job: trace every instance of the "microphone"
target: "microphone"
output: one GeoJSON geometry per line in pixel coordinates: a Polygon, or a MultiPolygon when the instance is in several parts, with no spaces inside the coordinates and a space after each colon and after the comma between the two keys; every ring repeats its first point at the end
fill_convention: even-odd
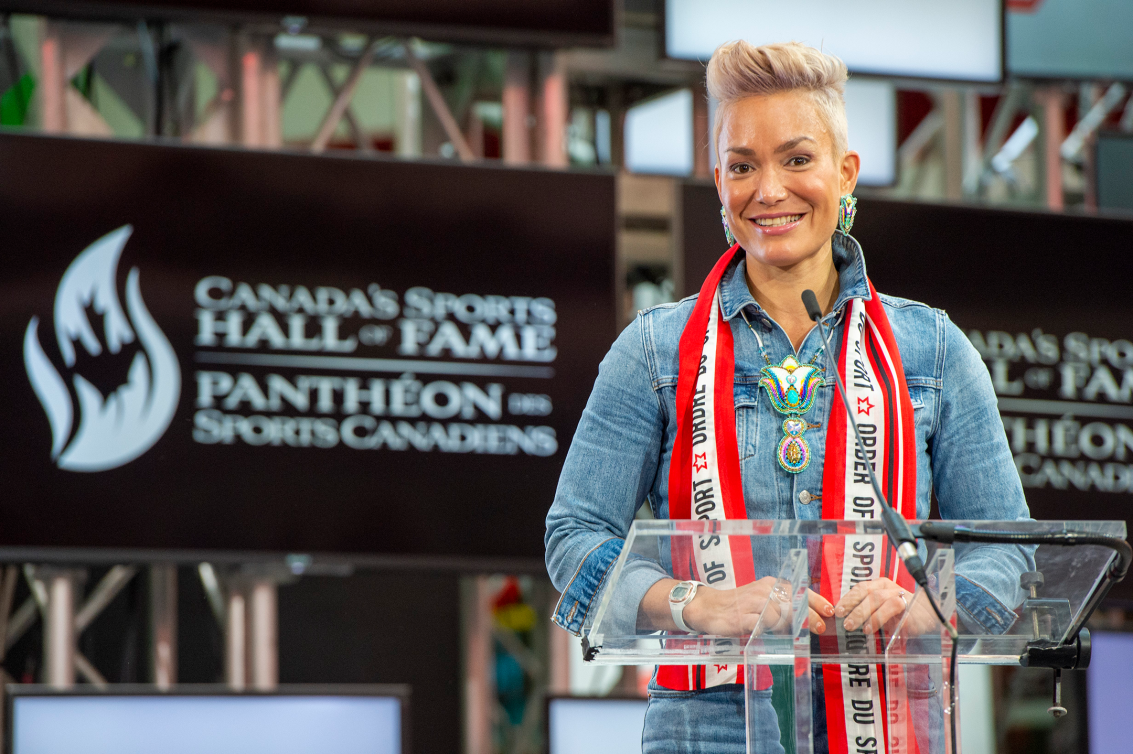
{"type": "MultiPolygon", "coordinates": [[[[898,555],[917,584],[927,589],[927,577],[924,564],[917,551],[916,540],[905,518],[889,504],[879,485],[872,463],[867,462],[866,466],[871,484],[881,506],[881,517],[888,537],[896,547],[898,555]]],[[[822,310],[813,291],[808,289],[802,292],[802,300],[809,316],[816,324],[828,354],[834,358],[826,330],[821,321],[822,310]]],[[[846,410],[847,419],[853,428],[858,446],[862,453],[863,460],[867,460],[867,453],[840,374],[835,363],[833,370],[838,390],[846,410]]]]}

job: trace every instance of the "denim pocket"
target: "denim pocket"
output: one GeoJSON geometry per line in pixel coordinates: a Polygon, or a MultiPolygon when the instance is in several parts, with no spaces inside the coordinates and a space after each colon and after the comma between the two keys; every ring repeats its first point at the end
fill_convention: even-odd
{"type": "Polygon", "coordinates": [[[939,397],[937,388],[924,385],[909,385],[910,400],[914,414],[914,422],[919,434],[925,435],[930,434],[936,411],[936,407],[939,397]]]}
{"type": "Polygon", "coordinates": [[[757,451],[758,439],[759,412],[758,407],[753,404],[737,404],[735,411],[735,420],[738,449],[741,463],[755,456],[757,451]]]}

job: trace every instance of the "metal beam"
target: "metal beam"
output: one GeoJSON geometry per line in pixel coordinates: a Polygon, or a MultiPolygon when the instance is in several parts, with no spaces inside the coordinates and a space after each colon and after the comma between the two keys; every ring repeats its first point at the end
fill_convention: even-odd
{"type": "Polygon", "coordinates": [[[475,161],[475,155],[460,129],[428,68],[412,50],[412,45],[406,41],[402,46],[407,60],[418,75],[424,92],[430,104],[450,141],[454,146],[462,162],[471,162],[475,161]]]}
{"type": "Polygon", "coordinates": [[[399,157],[414,158],[421,156],[421,126],[420,81],[416,74],[406,71],[397,77],[395,100],[396,126],[396,151],[399,157]]]}
{"type": "Polygon", "coordinates": [[[1126,88],[1120,83],[1114,82],[1105,93],[1076,124],[1069,135],[1062,143],[1060,149],[1061,156],[1066,160],[1077,161],[1081,159],[1083,149],[1088,138],[1095,133],[1112,111],[1116,109],[1124,99],[1127,92],[1126,88]]]}
{"type": "Polygon", "coordinates": [[[989,164],[991,159],[1000,149],[1008,136],[1008,132],[1016,114],[1023,105],[1026,93],[1024,87],[1019,84],[1010,84],[1003,96],[999,100],[993,113],[983,151],[983,160],[985,167],[989,164]]]}
{"type": "Polygon", "coordinates": [[[939,93],[939,100],[944,120],[943,129],[944,136],[943,143],[944,175],[945,179],[944,194],[948,200],[959,200],[963,198],[963,182],[965,149],[964,140],[963,103],[961,92],[955,88],[946,88],[939,93]]]}
{"type": "MultiPolygon", "coordinates": [[[[373,151],[372,147],[365,139],[363,132],[349,107],[342,111],[342,120],[346,122],[357,149],[363,152],[369,152],[373,151]]],[[[334,81],[328,66],[320,64],[319,69],[325,82],[335,98],[339,97],[342,90],[334,81]]]]}
{"type": "Polygon", "coordinates": [[[1126,133],[1133,133],[1133,96],[1131,96],[1126,105],[1120,121],[1120,129],[1126,133]]]}
{"type": "MultiPolygon", "coordinates": [[[[5,652],[10,649],[34,622],[37,612],[44,618],[45,681],[56,688],[69,688],[74,686],[76,672],[101,690],[108,688],[108,683],[89,660],[77,650],[76,639],[79,634],[74,606],[77,590],[85,576],[83,571],[50,567],[36,567],[29,564],[23,568],[32,594],[11,617],[7,634],[3,643],[5,652]]],[[[102,609],[114,596],[110,596],[97,610],[102,609]]],[[[105,577],[95,591],[108,583],[105,577]]],[[[90,620],[99,612],[92,609],[90,620]]],[[[92,600],[88,600],[84,608],[90,607],[92,600]]],[[[121,577],[112,577],[111,581],[115,582],[121,577]]]]}
{"type": "Polygon", "coordinates": [[[542,54],[542,73],[540,107],[541,161],[545,166],[565,169],[569,164],[566,141],[567,122],[569,118],[568,85],[565,53],[557,51],[542,54]]]}
{"type": "Polygon", "coordinates": [[[40,103],[42,128],[45,132],[111,136],[112,132],[100,114],[70,86],[71,79],[90,62],[97,53],[122,28],[113,25],[44,19],[41,22],[40,59],[40,74],[37,79],[35,100],[40,103]]]}
{"type": "Polygon", "coordinates": [[[177,568],[175,564],[166,563],[149,566],[150,618],[150,647],[153,682],[160,690],[169,690],[177,681],[177,659],[178,621],[177,598],[178,591],[177,568]]]}
{"type": "Polygon", "coordinates": [[[210,563],[201,563],[198,567],[198,572],[207,598],[218,625],[223,629],[226,624],[226,603],[215,569],[210,563]]]}
{"type": "Polygon", "coordinates": [[[317,154],[323,152],[348,107],[363,73],[370,64],[380,40],[374,38],[368,44],[356,62],[347,79],[339,91],[325,117],[310,147],[311,151],[317,154]]]}
{"type": "Polygon", "coordinates": [[[1039,127],[1033,116],[1028,116],[1003,144],[1001,148],[991,158],[989,162],[990,166],[994,171],[1011,179],[1011,165],[1027,148],[1039,133],[1039,127]]]}
{"type": "Polygon", "coordinates": [[[39,615],[39,608],[35,596],[29,596],[13,614],[9,620],[3,648],[4,653],[11,649],[34,624],[39,615]]]}
{"type": "Polygon", "coordinates": [[[37,580],[42,579],[46,582],[47,597],[44,616],[46,683],[57,690],[72,688],[75,683],[76,638],[75,623],[75,600],[79,574],[68,569],[43,568],[37,570],[37,580]]]}
{"type": "Polygon", "coordinates": [[[461,579],[462,626],[464,673],[463,705],[464,709],[464,753],[469,754],[490,754],[496,750],[493,740],[492,722],[494,718],[495,692],[493,680],[491,595],[487,576],[479,575],[461,579]]]}
{"type": "Polygon", "coordinates": [[[6,653],[8,632],[9,632],[11,608],[14,597],[16,583],[19,577],[18,568],[14,565],[8,565],[0,576],[0,661],[2,661],[6,653]]]}
{"type": "Polygon", "coordinates": [[[493,627],[492,634],[493,638],[498,641],[507,653],[511,655],[528,675],[535,676],[541,673],[543,669],[541,660],[510,630],[493,627]]]}
{"type": "Polygon", "coordinates": [[[903,165],[915,161],[923,150],[927,147],[940,131],[944,123],[944,118],[939,109],[934,109],[927,114],[902,143],[898,149],[898,157],[903,165]]]}
{"type": "Polygon", "coordinates": [[[530,161],[531,138],[529,125],[530,111],[530,83],[531,79],[530,58],[527,52],[508,52],[502,96],[503,122],[503,142],[502,157],[506,164],[524,164],[530,161]]]}
{"type": "Polygon", "coordinates": [[[249,642],[248,653],[250,662],[249,673],[252,687],[258,691],[274,690],[278,685],[278,609],[277,582],[269,577],[256,579],[250,583],[248,590],[248,616],[247,627],[249,642]]]}
{"type": "Polygon", "coordinates": [[[74,653],[74,669],[90,683],[101,691],[105,691],[109,689],[109,683],[86,657],[76,650],[74,653]]]}
{"type": "Polygon", "coordinates": [[[1043,138],[1041,148],[1045,193],[1045,201],[1048,209],[1061,211],[1064,207],[1061,148],[1065,135],[1064,110],[1064,94],[1058,86],[1052,86],[1037,93],[1035,98],[1042,109],[1041,133],[1043,138]]]}
{"type": "Polygon", "coordinates": [[[962,99],[962,134],[963,146],[962,155],[963,189],[965,196],[974,196],[978,192],[983,166],[982,158],[980,97],[977,91],[970,89],[964,92],[962,99]]]}
{"type": "Polygon", "coordinates": [[[36,98],[39,102],[41,108],[40,119],[42,130],[48,133],[64,133],[66,129],[65,97],[67,80],[64,74],[62,44],[57,27],[51,21],[42,21],[44,31],[40,46],[40,75],[37,84],[36,98]]]}
{"type": "Polygon", "coordinates": [[[238,588],[230,587],[226,602],[225,645],[225,681],[232,690],[243,691],[247,685],[247,667],[246,648],[247,644],[246,621],[246,595],[238,588]]]}
{"type": "Polygon", "coordinates": [[[287,73],[280,83],[280,100],[281,106],[289,94],[300,72],[305,65],[305,61],[296,60],[292,60],[287,73]]]}
{"type": "Polygon", "coordinates": [[[136,574],[137,567],[119,565],[111,568],[96,586],[75,615],[75,626],[76,634],[81,634],[100,613],[105,609],[136,574]]]}

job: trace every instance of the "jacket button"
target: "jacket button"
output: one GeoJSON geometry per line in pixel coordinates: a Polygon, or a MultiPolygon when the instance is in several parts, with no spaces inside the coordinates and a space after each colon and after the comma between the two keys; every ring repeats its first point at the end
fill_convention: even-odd
{"type": "Polygon", "coordinates": [[[811,503],[811,502],[820,500],[820,496],[812,495],[808,490],[802,490],[798,496],[800,502],[805,505],[811,503]]]}

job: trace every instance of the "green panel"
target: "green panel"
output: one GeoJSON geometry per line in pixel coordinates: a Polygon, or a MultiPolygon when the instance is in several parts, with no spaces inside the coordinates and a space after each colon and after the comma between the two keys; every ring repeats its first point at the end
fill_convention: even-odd
{"type": "Polygon", "coordinates": [[[787,754],[795,754],[795,721],[794,708],[795,702],[794,687],[795,681],[793,665],[776,665],[771,667],[773,681],[772,702],[777,715],[781,738],[781,742],[787,754]]]}
{"type": "Polygon", "coordinates": [[[0,126],[20,126],[24,125],[28,110],[29,103],[35,87],[35,83],[30,74],[24,74],[16,83],[0,96],[0,126]]]}
{"type": "Polygon", "coordinates": [[[195,104],[196,104],[195,122],[200,125],[206,121],[205,115],[212,102],[219,94],[219,81],[211,69],[205,63],[197,62],[194,67],[193,74],[196,90],[195,104]]]}
{"type": "Polygon", "coordinates": [[[362,74],[352,99],[350,108],[361,130],[368,134],[383,133],[391,134],[395,131],[396,99],[396,87],[399,76],[405,75],[398,71],[371,66],[362,74]]]}
{"type": "MultiPolygon", "coordinates": [[[[327,111],[333,102],[333,97],[317,66],[313,64],[305,64],[296,76],[282,106],[282,135],[285,143],[308,142],[315,136],[327,111]]],[[[348,74],[348,68],[344,66],[335,66],[342,69],[342,77],[333,75],[339,72],[332,69],[332,75],[337,81],[348,74]]],[[[343,136],[347,133],[345,123],[340,123],[335,135],[343,136]]]]}

